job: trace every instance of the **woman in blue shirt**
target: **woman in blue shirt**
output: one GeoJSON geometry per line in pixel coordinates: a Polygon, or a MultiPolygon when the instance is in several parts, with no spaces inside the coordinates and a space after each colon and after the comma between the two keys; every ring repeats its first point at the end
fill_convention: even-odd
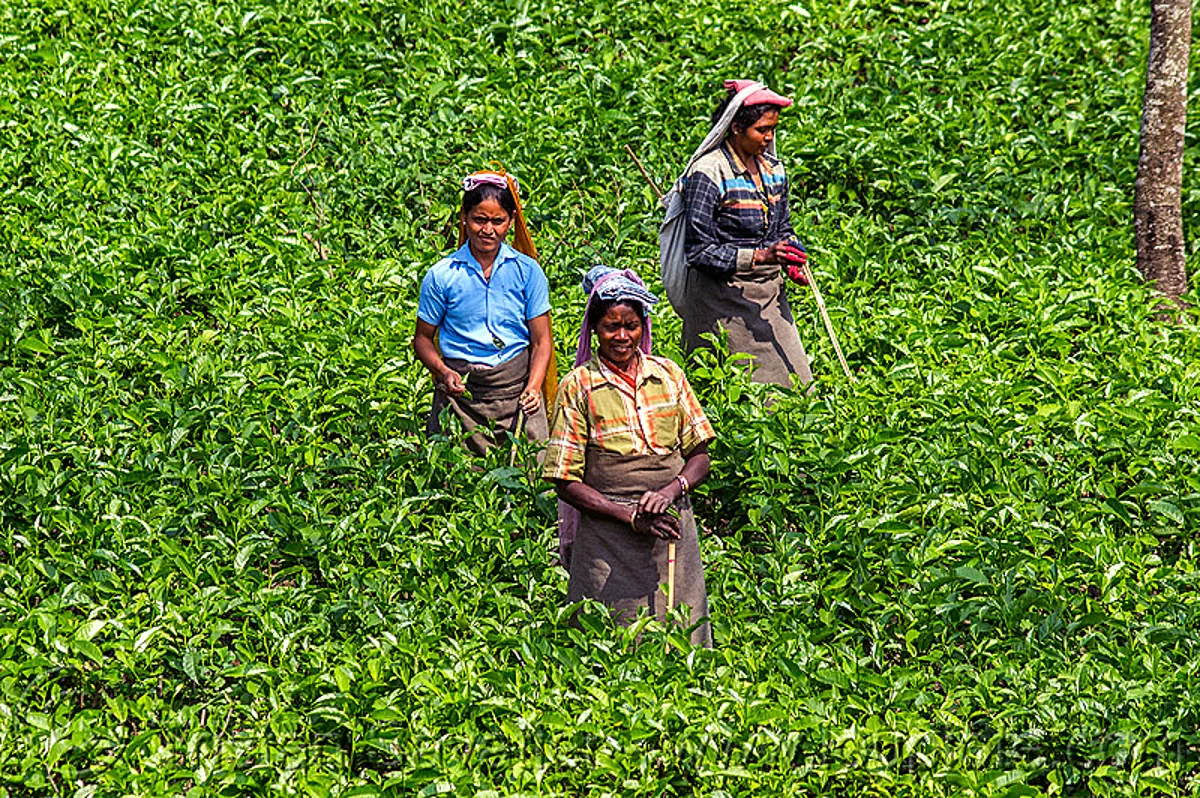
{"type": "Polygon", "coordinates": [[[543,388],[553,355],[547,280],[537,261],[506,243],[507,235],[515,224],[519,243],[528,242],[516,181],[511,176],[485,171],[466,177],[460,218],[462,246],[433,266],[422,280],[413,349],[435,379],[435,394],[427,429],[432,435],[440,431],[440,413],[448,408],[470,434],[466,446],[480,455],[494,442],[490,427],[516,432],[519,422],[530,439],[544,442],[548,429],[543,388]]]}

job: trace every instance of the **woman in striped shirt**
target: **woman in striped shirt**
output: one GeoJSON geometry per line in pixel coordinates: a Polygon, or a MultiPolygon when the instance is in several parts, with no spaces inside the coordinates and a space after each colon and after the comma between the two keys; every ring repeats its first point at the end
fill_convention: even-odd
{"type": "MultiPolygon", "coordinates": [[[[725,116],[731,103],[740,102],[721,144],[695,161],[685,177],[685,255],[689,269],[683,315],[685,349],[689,352],[708,343],[700,336],[727,332],[729,351],[754,355],[752,380],[789,386],[795,374],[803,385],[812,380],[808,359],[797,332],[786,295],[784,269],[804,262],[803,248],[796,242],[788,206],[788,182],[783,166],[775,156],[774,139],[780,110],[793,102],[764,87],[754,88],[750,81],[726,81],[727,95],[713,115],[714,126],[725,116]]],[[[802,269],[793,268],[788,273],[797,283],[806,284],[802,269]]]]}
{"type": "Polygon", "coordinates": [[[633,273],[596,266],[583,281],[590,296],[574,368],[561,383],[552,420],[542,475],[555,484],[560,500],[560,552],[570,573],[568,600],[595,598],[612,608],[617,618],[628,624],[643,609],[663,620],[668,608],[662,586],[667,580],[669,545],[677,545],[675,604],[689,606],[692,643],[711,646],[706,595],[695,524],[687,492],[706,478],[709,470],[708,444],[716,435],[681,369],[674,362],[650,354],[649,309],[657,300],[633,273]],[[595,332],[599,353],[591,353],[591,333],[595,332]]]}

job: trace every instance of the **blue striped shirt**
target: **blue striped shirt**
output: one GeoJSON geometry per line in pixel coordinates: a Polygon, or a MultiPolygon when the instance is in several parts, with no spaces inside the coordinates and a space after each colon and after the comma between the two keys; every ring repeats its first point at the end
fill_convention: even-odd
{"type": "Polygon", "coordinates": [[[758,159],[760,186],[728,144],[724,143],[698,160],[686,178],[684,196],[686,209],[685,256],[689,266],[717,279],[728,279],[740,268],[750,268],[754,249],[763,248],[782,240],[793,240],[795,236],[790,220],[788,200],[789,184],[782,164],[776,159],[765,154],[758,159]]]}

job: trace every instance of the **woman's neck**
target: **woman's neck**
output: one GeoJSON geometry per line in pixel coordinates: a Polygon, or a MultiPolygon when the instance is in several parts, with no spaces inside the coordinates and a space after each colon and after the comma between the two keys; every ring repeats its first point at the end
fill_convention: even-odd
{"type": "Polygon", "coordinates": [[[469,247],[472,255],[482,268],[485,278],[489,277],[497,255],[499,250],[488,255],[482,255],[476,251],[473,245],[468,242],[469,247]]]}
{"type": "Polygon", "coordinates": [[[639,361],[639,350],[635,350],[633,355],[622,365],[615,362],[609,358],[601,355],[602,360],[610,369],[627,374],[631,374],[636,371],[637,365],[639,361]]]}
{"type": "Polygon", "coordinates": [[[758,174],[759,170],[757,156],[748,154],[739,148],[732,138],[727,140],[730,147],[735,154],[749,172],[753,175],[758,174]]]}

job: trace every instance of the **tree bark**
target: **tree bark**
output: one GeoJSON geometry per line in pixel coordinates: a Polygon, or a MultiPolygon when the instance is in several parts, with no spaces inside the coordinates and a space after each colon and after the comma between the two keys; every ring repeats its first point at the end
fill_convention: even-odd
{"type": "Polygon", "coordinates": [[[1134,221],[1138,268],[1144,280],[1153,284],[1158,291],[1174,300],[1187,291],[1186,250],[1183,232],[1181,202],[1188,68],[1191,32],[1191,0],[1151,0],[1151,25],[1147,73],[1140,133],[1140,151],[1135,188],[1134,221]]]}

